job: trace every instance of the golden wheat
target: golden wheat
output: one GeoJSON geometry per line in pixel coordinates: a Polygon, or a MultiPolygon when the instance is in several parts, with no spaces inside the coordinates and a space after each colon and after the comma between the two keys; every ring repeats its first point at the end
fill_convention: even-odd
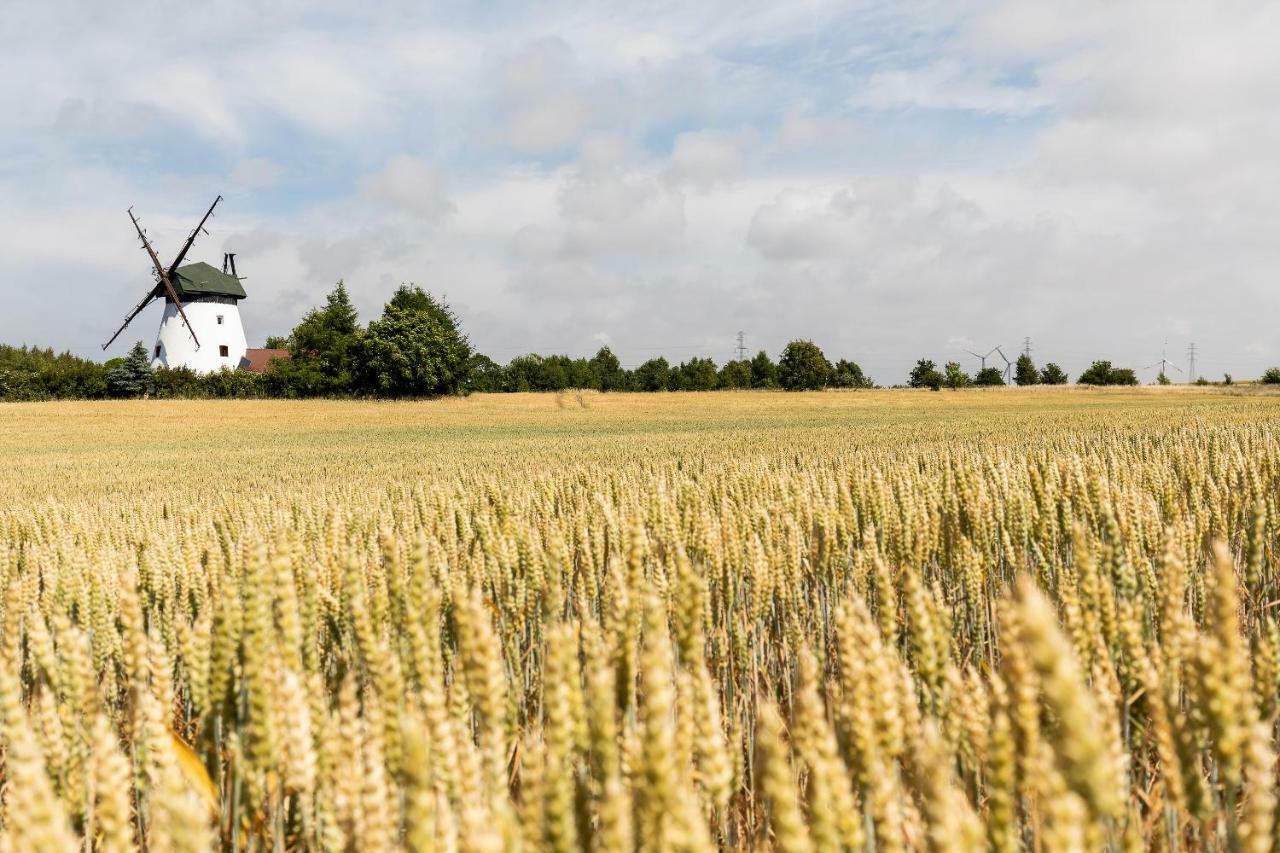
{"type": "Polygon", "coordinates": [[[1274,849],[1280,664],[1280,397],[1204,393],[1046,389],[1031,392],[658,395],[509,396],[412,404],[329,402],[35,404],[0,407],[0,850],[409,849],[413,850],[1274,849]]]}

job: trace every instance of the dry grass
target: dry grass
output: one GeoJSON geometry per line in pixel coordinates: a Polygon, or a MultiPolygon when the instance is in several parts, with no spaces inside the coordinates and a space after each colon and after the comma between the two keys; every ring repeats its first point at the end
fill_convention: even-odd
{"type": "Polygon", "coordinates": [[[498,396],[420,404],[221,402],[11,405],[0,408],[0,849],[320,849],[968,849],[1271,848],[1274,833],[1280,582],[1280,397],[1207,391],[1042,389],[1028,392],[498,396]]]}

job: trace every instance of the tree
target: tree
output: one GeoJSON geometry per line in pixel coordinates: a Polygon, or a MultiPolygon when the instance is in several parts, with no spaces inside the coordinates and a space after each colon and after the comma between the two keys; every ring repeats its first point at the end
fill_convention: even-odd
{"type": "Polygon", "coordinates": [[[833,387],[856,389],[870,389],[875,387],[874,382],[866,375],[858,364],[849,360],[841,359],[836,364],[830,382],[833,387]]]}
{"type": "Polygon", "coordinates": [[[1060,385],[1067,384],[1068,380],[1067,374],[1055,363],[1049,362],[1040,372],[1039,380],[1041,384],[1050,385],[1060,385]]]}
{"type": "Polygon", "coordinates": [[[809,390],[820,390],[827,385],[833,371],[832,366],[818,346],[807,340],[794,340],[787,344],[778,363],[778,383],[787,391],[809,390]]]}
{"type": "Polygon", "coordinates": [[[971,379],[962,369],[959,363],[953,361],[947,363],[944,368],[943,377],[943,384],[947,387],[953,389],[959,389],[967,386],[971,383],[971,379]]]}
{"type": "Polygon", "coordinates": [[[694,391],[707,391],[716,389],[718,377],[716,366],[710,358],[702,358],[694,357],[683,363],[673,372],[671,387],[675,390],[694,391]]]}
{"type": "Polygon", "coordinates": [[[1271,367],[1265,371],[1261,378],[1261,383],[1270,385],[1275,384],[1280,384],[1280,367],[1271,367]]]}
{"type": "Polygon", "coordinates": [[[981,387],[986,387],[1003,386],[1006,384],[1000,370],[997,367],[991,366],[980,369],[974,378],[974,385],[981,387]]]}
{"type": "Polygon", "coordinates": [[[752,366],[750,361],[744,360],[728,361],[720,370],[718,378],[718,387],[725,389],[742,389],[752,387],[752,366]]]}
{"type": "Polygon", "coordinates": [[[1041,380],[1034,363],[1028,354],[1024,353],[1018,357],[1015,363],[1015,383],[1019,386],[1026,386],[1038,384],[1041,380]]]}
{"type": "Polygon", "coordinates": [[[107,391],[114,397],[142,397],[150,395],[154,389],[153,371],[149,352],[142,341],[137,341],[123,361],[108,372],[106,379],[107,391]]]}
{"type": "Polygon", "coordinates": [[[670,381],[671,368],[665,358],[659,357],[644,362],[636,369],[633,375],[633,383],[637,390],[653,392],[668,390],[670,381]]]}
{"type": "Polygon", "coordinates": [[[1099,360],[1093,362],[1080,376],[1077,380],[1078,384],[1101,386],[1111,384],[1112,365],[1109,361],[1099,360]]]}
{"type": "Polygon", "coordinates": [[[765,351],[761,349],[751,361],[751,388],[766,389],[778,387],[777,376],[777,368],[765,351]]]}
{"type": "Polygon", "coordinates": [[[479,353],[474,353],[470,358],[467,370],[466,390],[470,392],[491,393],[502,391],[505,376],[503,368],[487,356],[479,353]]]}
{"type": "Polygon", "coordinates": [[[625,390],[626,384],[626,373],[622,368],[618,359],[608,346],[602,346],[591,360],[599,379],[599,389],[604,392],[625,390]]]}
{"type": "Polygon", "coordinates": [[[1171,384],[1171,381],[1162,370],[1156,377],[1156,383],[1161,386],[1166,386],[1171,384]]]}
{"type": "Polygon", "coordinates": [[[465,391],[467,369],[472,352],[469,342],[458,326],[456,317],[446,304],[411,284],[400,288],[385,307],[381,319],[370,323],[360,342],[359,380],[362,388],[380,396],[414,397],[459,394],[465,391]]]}
{"type": "Polygon", "coordinates": [[[268,349],[287,349],[289,345],[289,338],[286,336],[268,336],[265,341],[264,347],[268,349]]]}
{"type": "Polygon", "coordinates": [[[358,324],[358,316],[347,292],[344,282],[340,280],[329,294],[323,307],[312,309],[294,329],[288,339],[289,359],[274,359],[268,372],[267,384],[277,394],[283,396],[314,396],[352,393],[356,384],[355,367],[361,331],[358,324]]]}
{"type": "Polygon", "coordinates": [[[1103,360],[1097,360],[1078,378],[1078,383],[1097,386],[1114,385],[1135,386],[1139,384],[1138,378],[1132,369],[1113,367],[1109,361],[1103,360]]]}
{"type": "Polygon", "coordinates": [[[936,364],[930,359],[920,359],[910,373],[908,380],[908,386],[912,388],[929,388],[936,391],[941,388],[943,381],[943,376],[936,368],[936,364]]]}

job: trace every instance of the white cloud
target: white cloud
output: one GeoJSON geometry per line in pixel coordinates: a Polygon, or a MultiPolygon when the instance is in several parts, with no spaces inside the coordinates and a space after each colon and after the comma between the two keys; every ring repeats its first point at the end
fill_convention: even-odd
{"type": "Polygon", "coordinates": [[[360,184],[360,194],[373,202],[385,204],[423,220],[434,220],[453,212],[455,208],[452,201],[447,197],[443,179],[438,171],[419,159],[403,154],[392,159],[384,169],[363,179],[360,184]]]}

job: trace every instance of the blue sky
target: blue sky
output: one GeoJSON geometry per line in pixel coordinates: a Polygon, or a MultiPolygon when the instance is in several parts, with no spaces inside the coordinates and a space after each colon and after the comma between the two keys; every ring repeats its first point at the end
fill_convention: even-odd
{"type": "MultiPolygon", "coordinates": [[[[342,277],[367,321],[401,280],[448,295],[478,348],[501,361],[526,351],[588,354],[606,342],[631,366],[653,355],[730,357],[736,333],[776,355],[790,337],[812,337],[834,357],[856,358],[881,383],[901,381],[916,357],[973,362],[964,349],[1016,348],[1030,335],[1036,356],[1077,371],[1098,356],[1140,368],[1197,342],[1202,373],[1251,376],[1279,360],[1280,115],[1280,7],[1258,2],[953,2],[497,4],[341,3],[91,3],[17,0],[0,20],[6,68],[0,86],[0,342],[49,345],[93,356],[150,281],[124,209],[133,204],[163,254],[171,254],[215,194],[226,199],[192,256],[215,261],[236,250],[250,297],[241,307],[251,343],[286,331],[342,277]]],[[[153,307],[114,348],[154,336],[159,310],[153,307]]]]}

